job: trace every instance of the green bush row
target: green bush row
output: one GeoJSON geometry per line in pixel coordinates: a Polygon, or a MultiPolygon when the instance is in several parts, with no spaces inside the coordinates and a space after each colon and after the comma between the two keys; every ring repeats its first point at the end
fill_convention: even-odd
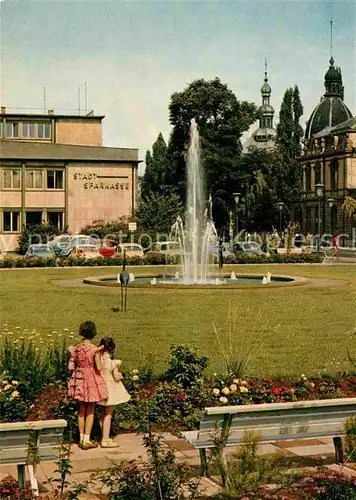
{"type": "MultiPolygon", "coordinates": [[[[123,262],[123,257],[88,259],[77,257],[60,258],[62,257],[52,258],[21,257],[15,258],[5,256],[0,261],[0,268],[20,268],[43,267],[72,267],[89,266],[93,267],[100,266],[122,266],[123,262]]],[[[240,264],[297,263],[318,263],[322,262],[322,256],[311,254],[289,255],[273,254],[269,256],[263,255],[247,255],[241,254],[225,259],[225,264],[240,264]]],[[[179,256],[174,256],[154,255],[156,256],[134,257],[126,259],[126,265],[154,265],[179,264],[179,256]]]]}

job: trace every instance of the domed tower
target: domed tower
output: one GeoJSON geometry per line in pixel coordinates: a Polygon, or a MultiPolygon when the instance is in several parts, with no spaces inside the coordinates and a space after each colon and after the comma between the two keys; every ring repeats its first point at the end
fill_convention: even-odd
{"type": "Polygon", "coordinates": [[[352,117],[352,114],[346,105],[343,101],[344,95],[344,89],[342,81],[341,69],[334,66],[334,58],[331,56],[329,63],[329,68],[326,73],[324,79],[325,88],[326,90],[323,97],[318,105],[314,109],[307,123],[305,134],[305,139],[309,141],[313,138],[314,135],[325,129],[330,128],[344,122],[352,117]]]}
{"type": "Polygon", "coordinates": [[[248,148],[252,147],[252,146],[263,149],[268,149],[274,147],[274,139],[277,133],[276,129],[273,127],[274,107],[270,104],[271,88],[268,82],[267,67],[267,62],[265,62],[265,75],[264,82],[261,88],[262,104],[259,109],[260,112],[259,127],[246,142],[243,147],[243,152],[248,152],[248,148]]]}

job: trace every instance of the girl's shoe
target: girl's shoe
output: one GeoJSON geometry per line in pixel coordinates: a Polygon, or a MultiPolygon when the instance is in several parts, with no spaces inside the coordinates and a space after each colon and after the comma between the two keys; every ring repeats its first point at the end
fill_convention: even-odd
{"type": "Polygon", "coordinates": [[[90,441],[91,442],[83,442],[79,443],[79,447],[83,450],[93,449],[98,447],[98,444],[90,441]]]}
{"type": "Polygon", "coordinates": [[[101,447],[104,448],[116,448],[120,446],[111,439],[106,439],[101,441],[101,447]]]}

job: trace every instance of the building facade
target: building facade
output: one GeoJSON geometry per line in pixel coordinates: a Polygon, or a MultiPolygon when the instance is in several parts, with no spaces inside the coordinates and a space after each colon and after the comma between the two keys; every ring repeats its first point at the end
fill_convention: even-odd
{"type": "Polygon", "coordinates": [[[322,234],[333,234],[337,232],[344,234],[344,242],[351,241],[355,223],[345,216],[342,207],[346,196],[356,197],[356,120],[344,102],[344,90],[340,68],[334,67],[334,59],[331,57],[329,68],[325,75],[324,81],[326,91],[323,97],[312,113],[307,123],[300,161],[303,173],[303,185],[301,199],[299,203],[294,204],[293,210],[294,220],[298,222],[304,233],[318,234],[319,219],[322,234]],[[322,185],[322,196],[319,201],[316,188],[317,184],[322,185]]]}
{"type": "Polygon", "coordinates": [[[132,216],[136,208],[138,171],[138,149],[102,147],[102,124],[103,116],[95,116],[92,112],[85,116],[57,115],[49,109],[48,114],[9,114],[2,106],[0,117],[0,248],[3,252],[16,250],[18,237],[24,226],[41,223],[50,223],[62,230],[67,227],[69,232],[77,233],[86,225],[98,219],[113,219],[132,216]]]}

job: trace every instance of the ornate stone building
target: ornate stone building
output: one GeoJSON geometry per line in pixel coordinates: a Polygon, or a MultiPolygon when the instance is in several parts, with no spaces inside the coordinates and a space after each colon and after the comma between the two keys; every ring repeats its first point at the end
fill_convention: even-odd
{"type": "Polygon", "coordinates": [[[321,212],[321,230],[323,234],[337,232],[349,235],[344,237],[344,242],[352,239],[352,229],[355,224],[344,216],[342,205],[346,196],[356,197],[356,119],[343,101],[344,95],[344,90],[340,68],[335,67],[333,57],[331,57],[329,67],[324,80],[326,92],[312,113],[307,123],[300,161],[303,172],[303,184],[301,201],[293,206],[294,220],[299,222],[303,233],[318,234],[319,202],[316,188],[316,184],[322,184],[323,195],[320,200],[321,212]]]}
{"type": "Polygon", "coordinates": [[[259,127],[243,145],[243,152],[247,153],[250,147],[256,147],[260,149],[269,149],[274,147],[274,142],[277,132],[273,125],[274,109],[270,103],[271,88],[268,82],[267,70],[267,66],[266,64],[264,82],[261,88],[262,104],[259,109],[260,113],[259,127]]]}

